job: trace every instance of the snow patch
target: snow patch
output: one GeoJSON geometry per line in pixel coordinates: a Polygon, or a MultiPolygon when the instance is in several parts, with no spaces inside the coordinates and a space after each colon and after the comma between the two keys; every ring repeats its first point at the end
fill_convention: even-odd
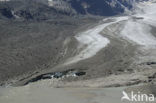
{"type": "Polygon", "coordinates": [[[151,25],[152,25],[156,26],[156,3],[147,2],[141,3],[136,6],[140,9],[137,9],[136,14],[137,12],[136,16],[141,16],[145,19],[143,21],[148,24],[151,25]]]}
{"type": "Polygon", "coordinates": [[[151,45],[156,45],[156,38],[150,33],[150,29],[151,29],[149,26],[142,23],[131,21],[129,19],[125,25],[124,29],[121,31],[121,35],[125,38],[130,40],[140,45],[148,46],[151,45]]]}
{"type": "Polygon", "coordinates": [[[128,20],[126,24],[125,25],[124,29],[121,31],[121,35],[125,38],[134,42],[138,44],[138,45],[142,45],[147,47],[152,46],[156,46],[156,38],[151,32],[151,25],[156,27],[156,3],[146,2],[144,2],[137,5],[138,10],[137,8],[136,13],[134,16],[138,17],[142,17],[144,19],[138,20],[128,20]]]}

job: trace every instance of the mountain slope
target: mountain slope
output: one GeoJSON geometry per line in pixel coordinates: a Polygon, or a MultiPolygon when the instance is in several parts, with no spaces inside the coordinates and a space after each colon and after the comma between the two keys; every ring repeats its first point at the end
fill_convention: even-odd
{"type": "Polygon", "coordinates": [[[45,20],[53,18],[57,18],[63,16],[90,15],[110,16],[117,15],[129,10],[133,7],[135,0],[93,0],[1,0],[0,3],[0,18],[14,18],[30,20],[34,19],[35,20],[45,20]]]}
{"type": "Polygon", "coordinates": [[[69,1],[69,2],[72,6],[78,13],[85,14],[99,15],[106,16],[110,16],[122,13],[124,12],[125,8],[129,8],[130,9],[132,7],[133,3],[129,1],[121,0],[95,0],[97,1],[93,0],[73,0],[69,1]]]}
{"type": "Polygon", "coordinates": [[[56,11],[58,10],[54,8],[49,6],[42,2],[37,2],[34,0],[11,0],[13,1],[4,2],[0,2],[0,16],[1,14],[0,18],[14,19],[27,20],[39,20],[37,21],[42,20],[53,19],[60,18],[68,14],[60,11],[56,11]]]}

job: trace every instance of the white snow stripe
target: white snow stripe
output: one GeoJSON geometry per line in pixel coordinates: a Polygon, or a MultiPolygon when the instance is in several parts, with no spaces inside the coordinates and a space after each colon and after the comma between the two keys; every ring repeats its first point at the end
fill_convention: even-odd
{"type": "Polygon", "coordinates": [[[65,62],[66,65],[78,62],[82,60],[84,60],[94,56],[98,52],[103,48],[107,46],[110,42],[109,39],[99,34],[104,28],[110,25],[118,22],[123,20],[127,20],[129,18],[127,17],[116,17],[114,22],[105,23],[101,25],[97,26],[94,28],[93,28],[81,33],[75,37],[82,47],[83,44],[84,46],[87,45],[85,49],[84,49],[77,55],[67,60],[66,64],[65,62]]]}

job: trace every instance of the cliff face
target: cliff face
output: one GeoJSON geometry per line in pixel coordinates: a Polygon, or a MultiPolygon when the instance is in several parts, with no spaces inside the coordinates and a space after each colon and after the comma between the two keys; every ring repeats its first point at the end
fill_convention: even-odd
{"type": "Polygon", "coordinates": [[[133,0],[95,0],[97,1],[93,0],[72,0],[68,2],[72,5],[72,7],[78,12],[76,13],[85,14],[99,15],[106,16],[111,16],[122,13],[126,10],[124,9],[128,9],[132,8],[133,4],[133,0]]]}
{"type": "Polygon", "coordinates": [[[98,15],[105,16],[110,16],[122,13],[126,10],[124,9],[130,9],[132,8],[135,1],[136,0],[95,0],[97,1],[93,0],[49,0],[48,2],[50,6],[51,6],[60,10],[67,11],[67,12],[71,11],[71,13],[84,14],[98,15]]]}
{"type": "Polygon", "coordinates": [[[57,12],[57,10],[56,9],[46,5],[46,4],[41,2],[37,2],[33,0],[20,0],[16,1],[12,0],[14,1],[3,2],[5,1],[1,2],[0,3],[0,18],[7,19],[12,19],[29,20],[44,20],[56,18],[63,16],[65,14],[57,12]]]}

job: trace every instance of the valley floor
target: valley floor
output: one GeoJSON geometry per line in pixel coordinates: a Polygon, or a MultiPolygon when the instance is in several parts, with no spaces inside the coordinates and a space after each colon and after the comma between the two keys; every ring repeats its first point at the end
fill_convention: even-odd
{"type": "MultiPolygon", "coordinates": [[[[76,29],[72,36],[67,34],[67,38],[57,38],[57,40],[53,39],[55,41],[54,44],[60,42],[55,48],[57,48],[57,50],[53,53],[57,55],[49,55],[55,59],[50,63],[54,64],[47,67],[49,69],[43,69],[39,72],[29,75],[25,75],[25,78],[16,79],[16,81],[12,81],[11,86],[9,84],[8,88],[0,88],[0,100],[4,103],[19,103],[22,101],[33,103],[53,102],[58,103],[66,102],[85,103],[101,103],[105,102],[112,103],[121,103],[121,99],[123,90],[128,92],[132,91],[156,95],[156,91],[155,87],[156,81],[156,28],[155,20],[156,14],[155,10],[156,6],[156,3],[146,2],[142,3],[138,4],[138,8],[135,14],[128,16],[112,17],[103,19],[100,23],[96,24],[96,26],[94,22],[91,26],[86,26],[86,31],[84,28],[76,29]],[[59,45],[62,49],[58,49],[59,45]],[[63,88],[61,89],[55,89],[57,88],[63,88]],[[13,86],[18,86],[16,87],[12,87],[13,86]],[[108,87],[110,88],[103,88],[108,87]]],[[[39,45],[34,46],[30,45],[30,50],[35,47],[39,45]]],[[[46,40],[51,37],[50,33],[46,40]]],[[[42,41],[41,46],[45,45],[42,41]]],[[[27,59],[29,60],[31,58],[31,56],[27,59]]],[[[61,37],[62,37],[62,33],[60,33],[61,37]]],[[[45,56],[50,56],[46,54],[45,54],[45,56]]],[[[51,46],[48,41],[49,46],[51,46]]],[[[43,53],[39,51],[39,53],[43,53]]],[[[127,101],[123,102],[126,103],[127,101]]]]}

